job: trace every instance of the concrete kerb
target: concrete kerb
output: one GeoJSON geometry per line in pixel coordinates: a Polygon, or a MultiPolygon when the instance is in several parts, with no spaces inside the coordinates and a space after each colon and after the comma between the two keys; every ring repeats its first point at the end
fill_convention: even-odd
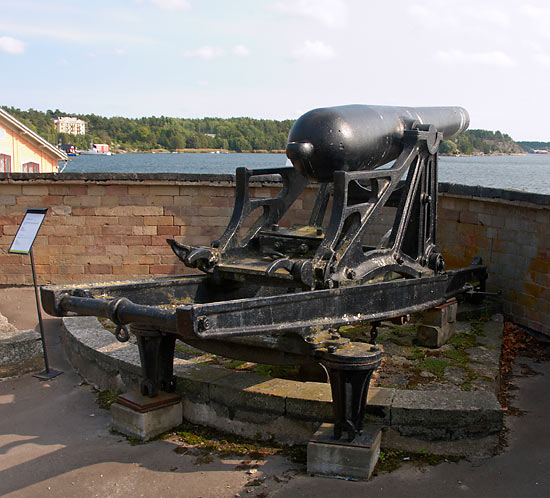
{"type": "MultiPolygon", "coordinates": [[[[326,384],[266,378],[249,372],[238,372],[220,367],[176,358],[174,364],[178,392],[182,397],[184,419],[248,437],[274,438],[282,442],[294,444],[306,444],[320,424],[332,420],[330,385],[326,384]]],[[[384,430],[381,447],[453,455],[491,454],[498,442],[498,434],[502,427],[504,413],[493,393],[485,392],[406,391],[387,388],[371,388],[368,395],[366,423],[381,426],[384,430]]],[[[63,340],[68,358],[84,379],[100,389],[130,391],[139,387],[140,371],[139,353],[136,344],[120,343],[93,317],[63,318],[63,340]]]]}
{"type": "Polygon", "coordinates": [[[0,335],[0,378],[15,376],[19,376],[26,373],[37,372],[44,368],[44,364],[42,344],[40,334],[36,331],[30,329],[25,331],[18,331],[5,335],[0,335]]]}
{"type": "Polygon", "coordinates": [[[10,323],[6,317],[0,314],[0,378],[5,378],[20,375],[31,372],[36,372],[42,369],[44,365],[42,343],[40,334],[34,330],[20,330],[10,323]]]}

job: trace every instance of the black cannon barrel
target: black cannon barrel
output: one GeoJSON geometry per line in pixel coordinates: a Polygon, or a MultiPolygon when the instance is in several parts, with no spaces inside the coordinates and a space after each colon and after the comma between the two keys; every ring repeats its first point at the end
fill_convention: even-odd
{"type": "Polygon", "coordinates": [[[444,139],[451,139],[468,128],[469,118],[467,111],[460,107],[404,107],[361,105],[346,105],[312,110],[299,117],[290,130],[286,152],[294,167],[302,174],[312,179],[324,182],[332,180],[334,171],[340,170],[349,171],[372,169],[396,159],[403,149],[404,132],[415,122],[434,126],[442,134],[444,139]]]}

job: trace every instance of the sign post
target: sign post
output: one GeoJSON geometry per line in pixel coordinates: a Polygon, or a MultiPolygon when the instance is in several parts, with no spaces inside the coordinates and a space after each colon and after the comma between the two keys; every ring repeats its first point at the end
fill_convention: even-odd
{"type": "Polygon", "coordinates": [[[33,376],[43,380],[51,379],[63,373],[62,371],[50,369],[47,354],[38,290],[34,260],[32,246],[44,219],[48,208],[30,208],[29,207],[7,253],[20,254],[30,254],[31,265],[39,323],[39,327],[42,341],[45,370],[33,376]]]}

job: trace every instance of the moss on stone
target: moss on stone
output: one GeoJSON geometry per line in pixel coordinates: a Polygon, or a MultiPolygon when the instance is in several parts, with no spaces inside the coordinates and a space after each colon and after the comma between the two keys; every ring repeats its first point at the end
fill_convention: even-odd
{"type": "Polygon", "coordinates": [[[420,364],[420,368],[427,371],[432,373],[440,378],[443,377],[445,368],[450,366],[449,362],[438,358],[428,357],[423,360],[420,364]]]}
{"type": "Polygon", "coordinates": [[[452,462],[455,463],[461,460],[461,457],[451,456],[444,456],[431,454],[427,452],[413,453],[407,452],[400,450],[388,450],[380,452],[378,462],[373,473],[373,476],[387,472],[392,472],[398,469],[403,465],[407,464],[411,464],[419,468],[422,468],[428,466],[435,466],[444,463],[452,462]]]}
{"type": "Polygon", "coordinates": [[[99,407],[99,408],[109,410],[111,405],[115,402],[118,397],[122,392],[118,390],[114,392],[109,390],[104,390],[98,392],[97,400],[96,401],[99,407]]]}

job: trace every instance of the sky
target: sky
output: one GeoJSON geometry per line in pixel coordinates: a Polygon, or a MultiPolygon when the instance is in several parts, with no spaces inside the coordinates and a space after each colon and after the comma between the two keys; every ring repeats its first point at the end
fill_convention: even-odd
{"type": "Polygon", "coordinates": [[[60,109],[68,113],[93,113],[104,116],[249,117],[271,119],[295,119],[312,108],[349,104],[421,106],[463,106],[470,112],[471,128],[499,130],[518,140],[550,141],[550,4],[545,0],[461,0],[453,3],[448,0],[99,0],[0,0],[0,64],[3,68],[0,84],[0,104],[25,109],[60,109]]]}

